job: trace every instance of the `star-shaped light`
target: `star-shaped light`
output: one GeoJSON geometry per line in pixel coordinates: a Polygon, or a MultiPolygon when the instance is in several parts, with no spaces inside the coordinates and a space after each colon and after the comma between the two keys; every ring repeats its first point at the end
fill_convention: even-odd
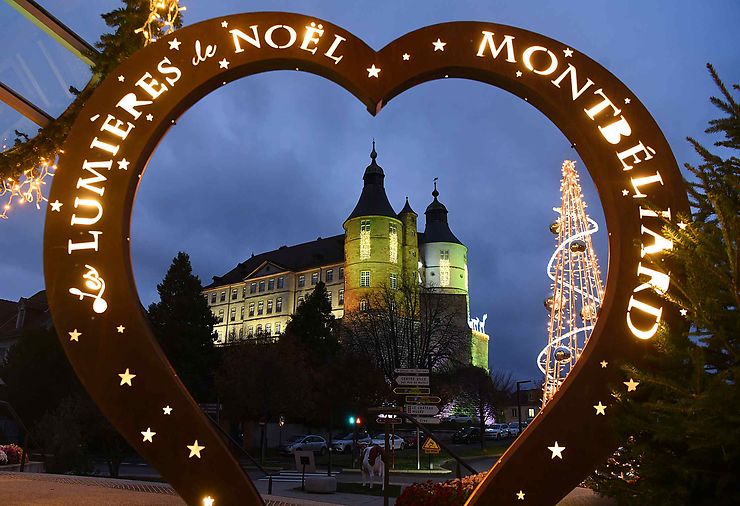
{"type": "Polygon", "coordinates": [[[687,316],[688,310],[684,308],[683,308],[679,311],[681,315],[682,316],[687,316]]]}
{"type": "Polygon", "coordinates": [[[601,403],[601,401],[600,400],[598,404],[593,406],[596,411],[596,415],[605,415],[605,412],[606,406],[601,403]]]}
{"type": "Polygon", "coordinates": [[[163,408],[164,415],[170,415],[172,411],[173,407],[172,409],[168,404],[167,406],[163,408]]]}
{"type": "Polygon", "coordinates": [[[639,382],[634,381],[631,377],[628,382],[623,382],[627,387],[627,391],[629,392],[636,391],[636,389],[639,384],[639,382]]]}
{"type": "Polygon", "coordinates": [[[118,78],[117,78],[119,82],[123,82],[125,81],[125,77],[123,75],[119,75],[118,78]]]}
{"type": "Polygon", "coordinates": [[[79,336],[83,335],[75,328],[73,331],[69,332],[68,333],[70,337],[70,341],[74,341],[79,342],[79,336]]]}
{"type": "Polygon", "coordinates": [[[446,43],[441,41],[439,37],[437,40],[438,41],[433,42],[434,47],[434,51],[444,51],[444,47],[446,44],[446,43]]]}
{"type": "Polygon", "coordinates": [[[204,498],[203,499],[203,506],[214,506],[215,501],[212,497],[208,496],[204,498]]]}
{"type": "Polygon", "coordinates": [[[572,57],[573,53],[573,50],[569,48],[567,48],[563,50],[563,51],[566,58],[572,57]]]}
{"type": "Polygon", "coordinates": [[[521,77],[523,75],[521,71],[516,71],[516,77],[521,77]]]}
{"type": "Polygon", "coordinates": [[[127,170],[130,163],[130,162],[123,158],[123,159],[117,162],[119,170],[127,170]]]}
{"type": "Polygon", "coordinates": [[[132,382],[131,381],[136,375],[130,373],[129,368],[127,368],[125,372],[118,375],[121,377],[120,387],[126,384],[130,386],[132,386],[132,382]]]}
{"type": "Polygon", "coordinates": [[[630,98],[625,98],[624,101],[625,104],[630,104],[631,100],[630,98]]]}
{"type": "Polygon", "coordinates": [[[628,196],[629,194],[629,190],[625,189],[623,189],[622,192],[622,196],[628,196]]]}
{"type": "Polygon", "coordinates": [[[521,490],[517,493],[516,492],[517,499],[523,501],[525,497],[525,493],[521,490]]]}
{"type": "Polygon", "coordinates": [[[50,203],[51,210],[54,212],[60,212],[61,208],[63,204],[61,203],[57,200],[54,200],[56,201],[50,203]]]}
{"type": "Polygon", "coordinates": [[[221,22],[221,26],[225,28],[228,27],[228,22],[224,20],[224,21],[221,22]]]}
{"type": "Polygon", "coordinates": [[[564,446],[559,446],[557,440],[552,447],[548,447],[548,448],[552,453],[551,459],[553,459],[557,457],[561,459],[563,458],[562,453],[565,448],[564,446]]]}
{"type": "Polygon", "coordinates": [[[179,50],[179,45],[180,47],[181,43],[177,38],[172,39],[174,40],[168,42],[169,46],[169,49],[179,50]]]}
{"type": "Polygon", "coordinates": [[[600,364],[602,368],[606,368],[608,364],[609,363],[605,360],[602,360],[600,363],[600,364]]]}
{"type": "Polygon", "coordinates": [[[146,431],[141,431],[141,433],[143,437],[143,442],[153,442],[153,436],[157,433],[152,431],[150,427],[148,427],[146,431]]]}
{"type": "Polygon", "coordinates": [[[366,69],[368,73],[368,78],[373,77],[377,78],[379,77],[379,73],[382,69],[378,68],[373,64],[371,67],[366,69]]]}
{"type": "Polygon", "coordinates": [[[679,229],[684,230],[686,229],[688,225],[686,222],[682,221],[677,224],[677,227],[678,225],[679,229]]]}
{"type": "Polygon", "coordinates": [[[408,53],[404,53],[402,56],[403,60],[405,61],[409,61],[410,59],[410,55],[408,53]]]}
{"type": "Polygon", "coordinates": [[[146,120],[152,122],[154,118],[152,114],[148,114],[147,116],[146,114],[146,120]]]}
{"type": "Polygon", "coordinates": [[[219,67],[227,70],[230,63],[226,58],[223,58],[223,59],[219,61],[219,67]]]}
{"type": "Polygon", "coordinates": [[[199,458],[201,458],[200,452],[206,447],[198,445],[198,443],[197,438],[192,445],[186,445],[187,447],[190,451],[189,458],[193,458],[191,457],[196,456],[199,458]]]}
{"type": "Polygon", "coordinates": [[[124,333],[125,329],[126,328],[122,325],[118,325],[120,326],[116,327],[118,333],[124,333]]]}

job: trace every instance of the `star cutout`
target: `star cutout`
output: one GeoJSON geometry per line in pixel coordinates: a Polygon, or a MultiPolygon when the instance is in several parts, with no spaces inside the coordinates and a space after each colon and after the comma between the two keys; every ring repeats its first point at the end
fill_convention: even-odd
{"type": "Polygon", "coordinates": [[[438,38],[437,41],[433,42],[434,47],[434,51],[444,51],[444,47],[446,44],[447,43],[443,42],[438,38]]]}
{"type": "Polygon", "coordinates": [[[192,445],[186,445],[187,447],[190,451],[189,458],[193,458],[191,457],[196,456],[199,458],[201,458],[200,452],[206,447],[198,445],[198,443],[197,438],[192,445]]]}
{"type": "Polygon", "coordinates": [[[170,415],[172,411],[173,407],[172,409],[169,405],[163,408],[164,415],[170,415]]]}
{"type": "Polygon", "coordinates": [[[152,122],[154,118],[152,114],[149,114],[146,116],[146,120],[152,122]]]}
{"type": "Polygon", "coordinates": [[[51,210],[55,212],[60,212],[61,208],[63,204],[61,203],[57,200],[55,200],[55,202],[50,203],[51,210]]]}
{"type": "Polygon", "coordinates": [[[219,67],[227,70],[230,62],[225,58],[219,61],[219,67]]]}
{"type": "Polygon", "coordinates": [[[525,497],[525,493],[521,490],[516,494],[518,500],[522,500],[523,501],[525,497]]]}
{"type": "Polygon", "coordinates": [[[214,506],[214,499],[209,496],[208,496],[203,499],[203,506],[214,506]]]}
{"type": "Polygon", "coordinates": [[[79,336],[83,335],[81,334],[83,333],[78,332],[76,328],[73,331],[69,332],[68,333],[70,337],[70,341],[74,341],[79,342],[79,336]]]}
{"type": "Polygon", "coordinates": [[[687,316],[688,311],[684,308],[679,311],[682,317],[683,316],[687,316]]]}
{"type": "Polygon", "coordinates": [[[123,75],[119,75],[118,78],[117,78],[119,82],[123,82],[125,81],[125,77],[123,75]]]}
{"type": "Polygon", "coordinates": [[[368,78],[373,77],[377,78],[379,77],[379,73],[382,69],[378,68],[373,64],[371,67],[366,69],[368,73],[368,78]]]}
{"type": "Polygon", "coordinates": [[[146,431],[140,431],[143,436],[143,442],[153,442],[153,436],[157,433],[152,431],[150,427],[148,427],[146,431]]]}
{"type": "Polygon", "coordinates": [[[410,59],[410,55],[408,53],[404,53],[402,57],[404,61],[409,61],[410,59]]]}
{"type": "Polygon", "coordinates": [[[521,71],[517,71],[516,73],[516,77],[520,77],[522,76],[522,72],[521,71]]]}
{"type": "Polygon", "coordinates": [[[636,389],[639,384],[639,382],[635,382],[632,378],[627,382],[623,382],[627,387],[627,391],[629,392],[636,391],[636,389]]]}
{"type": "Polygon", "coordinates": [[[565,448],[563,445],[563,447],[559,446],[557,440],[552,447],[548,447],[548,448],[552,453],[552,460],[556,457],[562,459],[562,453],[565,448]]]}
{"type": "Polygon", "coordinates": [[[132,382],[131,381],[136,375],[130,373],[129,368],[127,368],[125,372],[118,375],[121,377],[120,387],[126,384],[130,386],[132,386],[132,382]]]}
{"type": "Polygon", "coordinates": [[[567,48],[563,50],[563,51],[566,58],[572,57],[573,53],[573,50],[569,48],[567,48]]]}
{"type": "Polygon", "coordinates": [[[101,115],[97,114],[95,115],[91,117],[90,116],[90,121],[93,122],[95,122],[100,116],[101,115]]]}
{"type": "Polygon", "coordinates": [[[168,42],[170,51],[171,50],[173,49],[179,51],[179,47],[181,44],[181,42],[176,38],[172,39],[174,40],[168,42]]]}
{"type": "Polygon", "coordinates": [[[606,368],[608,364],[608,362],[604,360],[602,360],[600,364],[602,368],[606,368]]]}
{"type": "Polygon", "coordinates": [[[125,327],[123,325],[119,325],[117,328],[118,333],[124,333],[125,327]]]}
{"type": "Polygon", "coordinates": [[[624,101],[625,104],[630,104],[631,100],[630,98],[625,98],[624,101]]]}
{"type": "Polygon", "coordinates": [[[677,227],[678,225],[679,229],[684,230],[687,228],[688,224],[685,222],[682,221],[677,224],[677,227]]]}
{"type": "Polygon", "coordinates": [[[601,403],[601,401],[600,400],[598,404],[593,406],[596,411],[596,415],[605,415],[605,412],[606,406],[601,403]]]}
{"type": "Polygon", "coordinates": [[[225,28],[228,27],[228,22],[226,21],[222,21],[221,24],[221,26],[225,28]]]}
{"type": "Polygon", "coordinates": [[[119,170],[127,170],[130,163],[130,162],[123,158],[123,159],[117,162],[119,170]]]}
{"type": "Polygon", "coordinates": [[[625,189],[622,190],[622,195],[624,196],[628,196],[629,194],[629,190],[625,189]]]}

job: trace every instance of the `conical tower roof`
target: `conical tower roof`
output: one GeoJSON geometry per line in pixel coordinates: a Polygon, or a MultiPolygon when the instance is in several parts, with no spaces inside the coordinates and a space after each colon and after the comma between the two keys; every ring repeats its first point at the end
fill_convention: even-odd
{"type": "Polygon", "coordinates": [[[463,244],[452,232],[449,227],[447,216],[448,212],[447,208],[438,200],[439,193],[437,189],[437,178],[434,179],[434,189],[432,193],[433,199],[432,203],[430,203],[425,212],[426,219],[424,235],[424,243],[446,242],[451,243],[463,244]]]}
{"type": "Polygon", "coordinates": [[[373,147],[371,153],[371,162],[366,169],[363,178],[364,184],[363,189],[357,204],[347,220],[362,216],[386,216],[396,218],[397,216],[387,197],[384,186],[384,174],[383,169],[376,163],[377,153],[375,149],[375,143],[373,140],[373,147]]]}
{"type": "Polygon", "coordinates": [[[414,214],[416,217],[417,215],[414,210],[410,206],[408,197],[406,197],[405,204],[401,211],[398,214],[399,217],[404,214],[414,214]]]}

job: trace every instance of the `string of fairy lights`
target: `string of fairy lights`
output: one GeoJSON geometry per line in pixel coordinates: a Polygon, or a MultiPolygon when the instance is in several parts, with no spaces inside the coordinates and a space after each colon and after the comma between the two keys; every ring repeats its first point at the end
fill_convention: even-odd
{"type": "MultiPolygon", "coordinates": [[[[0,179],[0,220],[7,220],[14,207],[32,206],[40,210],[48,200],[44,193],[45,188],[57,169],[57,160],[61,150],[58,146],[47,158],[42,158],[38,163],[34,162],[32,167],[25,169],[17,176],[11,176],[0,179]]],[[[178,0],[149,0],[149,14],[145,23],[133,32],[143,34],[145,46],[157,40],[159,34],[165,35],[175,30],[177,21],[182,12],[186,10],[186,6],[181,6],[178,0]]]]}

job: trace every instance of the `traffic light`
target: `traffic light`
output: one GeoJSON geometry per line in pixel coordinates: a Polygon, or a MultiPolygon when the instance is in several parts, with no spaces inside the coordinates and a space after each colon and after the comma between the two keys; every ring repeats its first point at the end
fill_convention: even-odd
{"type": "Polygon", "coordinates": [[[350,416],[348,421],[350,425],[354,425],[355,423],[355,417],[351,416],[350,416]]]}
{"type": "Polygon", "coordinates": [[[358,416],[355,421],[356,425],[361,425],[361,420],[358,416]]]}

